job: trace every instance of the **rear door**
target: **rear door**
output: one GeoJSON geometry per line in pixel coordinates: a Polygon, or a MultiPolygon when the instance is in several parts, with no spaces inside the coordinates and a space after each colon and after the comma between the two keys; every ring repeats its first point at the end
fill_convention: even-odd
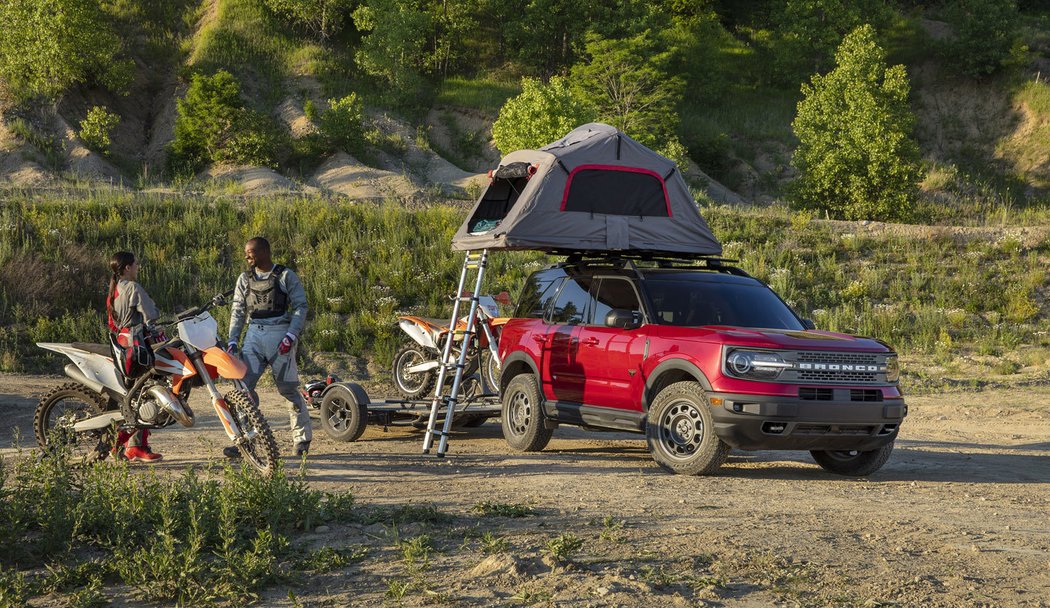
{"type": "Polygon", "coordinates": [[[643,318],[638,294],[632,282],[623,277],[605,277],[595,281],[589,322],[578,330],[576,363],[582,373],[583,385],[583,402],[590,405],[628,410],[641,410],[640,396],[644,382],[641,372],[647,329],[645,325],[634,329],[624,329],[604,326],[606,315],[613,309],[631,310],[639,319],[643,318]]]}

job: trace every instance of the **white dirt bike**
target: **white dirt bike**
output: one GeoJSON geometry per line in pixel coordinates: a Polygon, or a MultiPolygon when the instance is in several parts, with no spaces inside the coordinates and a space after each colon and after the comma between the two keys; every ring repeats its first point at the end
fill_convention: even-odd
{"type": "Polygon", "coordinates": [[[65,373],[73,381],[56,387],[43,397],[36,408],[34,426],[37,443],[46,451],[58,442],[71,449],[75,456],[87,462],[107,458],[118,430],[159,429],[178,423],[192,428],[195,416],[188,403],[191,388],[204,386],[227,434],[248,462],[264,474],[272,475],[279,464],[277,446],[267,422],[242,381],[248,369],[244,362],[219,347],[216,321],[209,312],[212,307],[226,305],[228,293],[215,296],[209,303],[177,314],[175,320],[157,324],[158,328],[175,325],[175,337],[153,346],[155,361],[151,369],[135,378],[127,378],[117,363],[120,351],[111,337],[111,345],[83,343],[37,343],[39,347],[65,355],[73,362],[65,366],[65,373]],[[220,378],[234,381],[234,389],[222,395],[214,382],[220,378]]]}
{"type": "MultiPolygon", "coordinates": [[[[444,345],[449,331],[448,320],[403,315],[399,320],[399,327],[412,339],[400,348],[394,356],[392,370],[395,387],[404,398],[412,400],[426,398],[432,390],[437,377],[444,345]]],[[[500,330],[507,319],[499,317],[498,301],[510,302],[505,292],[495,297],[485,295],[479,297],[478,315],[474,333],[470,343],[464,376],[472,379],[466,388],[465,394],[490,394],[498,392],[500,368],[498,353],[498,338],[500,330]],[[474,376],[481,369],[480,379],[474,376]]],[[[457,330],[465,330],[467,317],[463,317],[457,323],[457,330]]],[[[457,360],[459,355],[459,343],[455,341],[452,360],[457,360]]]]}

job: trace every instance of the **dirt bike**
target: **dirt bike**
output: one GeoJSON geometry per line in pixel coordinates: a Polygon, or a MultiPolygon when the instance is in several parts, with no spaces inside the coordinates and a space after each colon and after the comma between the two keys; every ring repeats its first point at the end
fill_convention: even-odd
{"type": "Polygon", "coordinates": [[[155,324],[159,328],[175,326],[175,336],[152,345],[154,360],[151,368],[136,377],[127,377],[119,365],[121,351],[112,335],[109,345],[82,343],[37,343],[39,347],[65,355],[73,362],[65,366],[65,374],[73,381],[56,387],[43,397],[36,408],[34,427],[37,442],[45,451],[62,445],[86,462],[102,460],[109,454],[118,430],[159,429],[178,423],[186,427],[194,426],[194,414],[187,401],[192,388],[205,387],[226,433],[249,463],[265,474],[272,475],[278,465],[278,450],[268,423],[242,381],[247,371],[245,363],[218,346],[217,323],[209,312],[212,307],[225,305],[232,291],[216,296],[206,304],[178,313],[172,321],[155,324]],[[214,383],[219,378],[234,380],[234,390],[222,395],[214,383]]]}
{"type": "MultiPolygon", "coordinates": [[[[401,316],[398,325],[413,340],[404,344],[394,355],[392,372],[396,389],[405,399],[422,399],[427,397],[432,390],[438,374],[444,345],[449,332],[448,320],[409,316],[401,316]]],[[[476,327],[471,339],[464,376],[470,379],[465,387],[465,395],[498,393],[500,369],[498,354],[498,338],[500,330],[508,319],[499,317],[498,302],[510,303],[506,291],[496,296],[480,296],[476,327]],[[475,375],[481,369],[480,379],[475,375]]],[[[467,316],[457,321],[457,330],[466,329],[467,316]]],[[[458,340],[453,347],[453,360],[458,360],[460,347],[458,340]]]]}

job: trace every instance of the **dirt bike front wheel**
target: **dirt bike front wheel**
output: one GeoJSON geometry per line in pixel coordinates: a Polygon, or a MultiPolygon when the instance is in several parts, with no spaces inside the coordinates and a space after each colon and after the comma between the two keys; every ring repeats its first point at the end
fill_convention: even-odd
{"type": "Polygon", "coordinates": [[[258,405],[251,399],[249,395],[241,391],[230,391],[224,398],[229,409],[244,436],[244,440],[239,442],[237,446],[244,458],[265,476],[273,476],[279,466],[278,449],[271,430],[258,405]]]}

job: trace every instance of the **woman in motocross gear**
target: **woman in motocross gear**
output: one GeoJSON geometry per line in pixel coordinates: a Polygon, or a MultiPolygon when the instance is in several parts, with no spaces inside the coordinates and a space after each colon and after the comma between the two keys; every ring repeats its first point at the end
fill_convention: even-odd
{"type": "MultiPolygon", "coordinates": [[[[136,281],[140,266],[132,253],[120,251],[114,254],[110,261],[111,275],[106,300],[108,327],[121,355],[115,363],[126,377],[133,378],[148,370],[153,365],[153,353],[147,338],[147,325],[161,316],[159,310],[144,288],[136,281]]],[[[123,448],[123,456],[130,461],[154,462],[162,458],[161,454],[153,452],[148,443],[149,429],[139,429],[131,432],[120,430],[113,452],[118,453],[123,448]]]]}
{"type": "MultiPolygon", "coordinates": [[[[270,245],[264,237],[255,237],[245,244],[245,259],[250,269],[238,277],[231,308],[230,327],[227,350],[234,353],[242,331],[248,325],[240,357],[249,366],[244,381],[258,404],[255,388],[266,367],[270,368],[278,391],[290,404],[289,412],[295,456],[303,456],[308,452],[312,436],[311,423],[308,407],[298,389],[299,379],[296,358],[296,346],[304,328],[307,312],[307,299],[302,283],[294,271],[272,261],[270,245]]],[[[232,446],[223,451],[229,457],[237,457],[240,453],[232,446]]]]}

